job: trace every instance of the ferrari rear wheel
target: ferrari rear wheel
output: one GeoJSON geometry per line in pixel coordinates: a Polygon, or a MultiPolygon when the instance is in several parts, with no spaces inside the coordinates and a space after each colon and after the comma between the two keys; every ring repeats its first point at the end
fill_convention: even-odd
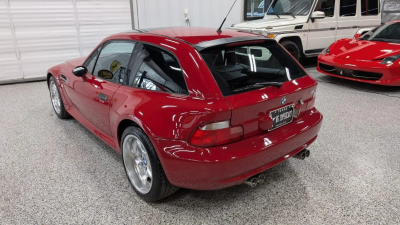
{"type": "Polygon", "coordinates": [[[49,80],[49,86],[50,96],[53,108],[57,116],[62,119],[70,118],[71,117],[70,115],[65,109],[61,96],[54,78],[52,75],[49,80]]]}
{"type": "Polygon", "coordinates": [[[139,197],[146,201],[151,202],[159,200],[168,196],[176,192],[179,188],[174,186],[168,181],[155,150],[151,142],[145,133],[140,128],[133,126],[131,126],[126,128],[122,135],[121,142],[122,157],[125,171],[129,181],[130,181],[131,185],[139,197]]]}

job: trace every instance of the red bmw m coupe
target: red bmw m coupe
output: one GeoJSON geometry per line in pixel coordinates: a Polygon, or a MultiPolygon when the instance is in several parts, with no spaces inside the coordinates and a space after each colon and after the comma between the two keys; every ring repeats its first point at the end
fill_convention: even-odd
{"type": "Polygon", "coordinates": [[[393,21],[379,26],[358,38],[350,39],[342,39],[337,41],[323,51],[318,58],[318,65],[317,70],[322,73],[332,76],[345,79],[367,83],[391,86],[400,86],[400,21],[393,21]]]}
{"type": "Polygon", "coordinates": [[[210,28],[183,27],[146,30],[136,30],[113,35],[102,41],[87,58],[74,59],[48,69],[47,77],[52,105],[59,118],[73,117],[121,154],[127,177],[136,193],[146,201],[156,201],[173,193],[180,187],[202,190],[214,190],[244,183],[254,186],[265,178],[261,173],[271,167],[293,156],[303,158],[309,155],[307,148],[317,137],[323,118],[320,112],[314,107],[317,83],[276,41],[261,36],[229,30],[218,32],[210,28]]]}

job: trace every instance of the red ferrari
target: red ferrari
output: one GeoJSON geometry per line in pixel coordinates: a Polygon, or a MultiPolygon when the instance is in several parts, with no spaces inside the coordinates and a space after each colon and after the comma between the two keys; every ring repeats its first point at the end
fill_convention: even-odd
{"type": "Polygon", "coordinates": [[[350,39],[342,39],[337,41],[323,51],[318,58],[318,65],[317,70],[322,73],[332,76],[361,82],[392,86],[400,86],[400,21],[392,21],[379,26],[358,38],[350,39]]]}
{"type": "Polygon", "coordinates": [[[135,191],[144,201],[156,201],[173,193],[180,187],[202,190],[219,189],[244,183],[254,186],[264,180],[263,171],[293,156],[303,158],[309,155],[308,146],[316,139],[322,123],[322,115],[314,106],[317,84],[293,58],[275,41],[261,36],[229,30],[218,32],[213,29],[184,27],[131,31],[110,36],[100,43],[87,58],[74,59],[48,69],[47,77],[51,100],[55,113],[62,119],[72,116],[121,154],[127,177],[135,191]]]}

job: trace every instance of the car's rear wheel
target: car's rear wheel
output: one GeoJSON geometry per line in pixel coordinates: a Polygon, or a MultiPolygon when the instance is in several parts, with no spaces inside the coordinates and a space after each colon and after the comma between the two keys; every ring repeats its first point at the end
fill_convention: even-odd
{"type": "Polygon", "coordinates": [[[135,192],[145,201],[156,201],[166,197],[176,192],[179,188],[174,186],[168,181],[155,150],[151,142],[144,132],[139,127],[131,126],[126,128],[122,135],[121,142],[121,146],[123,162],[126,174],[135,192]]]}
{"type": "Polygon", "coordinates": [[[300,49],[295,42],[287,40],[280,43],[297,61],[299,61],[301,60],[301,56],[300,49]]]}
{"type": "Polygon", "coordinates": [[[62,98],[54,78],[52,75],[49,80],[49,86],[50,96],[53,108],[57,116],[62,119],[66,119],[71,117],[70,115],[66,110],[63,103],[62,98]]]}

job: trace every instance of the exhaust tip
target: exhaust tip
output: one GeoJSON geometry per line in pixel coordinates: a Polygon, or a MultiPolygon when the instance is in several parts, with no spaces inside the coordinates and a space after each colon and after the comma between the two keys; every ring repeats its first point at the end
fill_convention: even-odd
{"type": "MultiPolygon", "coordinates": [[[[303,160],[307,157],[307,151],[309,150],[303,150],[301,151],[292,157],[303,160]]],[[[308,154],[309,156],[309,153],[308,154]]]]}
{"type": "Polygon", "coordinates": [[[245,180],[245,184],[250,186],[251,187],[256,187],[258,183],[258,179],[255,177],[253,177],[251,178],[246,181],[245,180]]]}
{"type": "Polygon", "coordinates": [[[305,152],[305,156],[308,157],[310,156],[310,151],[306,149],[305,152]]]}
{"type": "Polygon", "coordinates": [[[265,179],[265,175],[263,174],[259,174],[257,178],[258,185],[259,184],[260,184],[264,183],[265,179]]]}

